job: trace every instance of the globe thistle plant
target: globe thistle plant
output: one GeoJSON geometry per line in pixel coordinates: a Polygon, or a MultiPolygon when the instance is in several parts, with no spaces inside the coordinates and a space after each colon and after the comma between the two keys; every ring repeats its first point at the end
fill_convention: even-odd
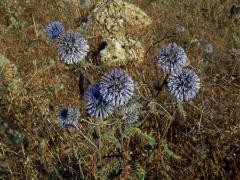
{"type": "Polygon", "coordinates": [[[171,74],[182,69],[183,67],[187,65],[187,56],[183,48],[181,47],[179,47],[175,44],[169,44],[161,49],[159,56],[157,58],[157,63],[167,74],[171,74]]]}
{"type": "Polygon", "coordinates": [[[88,89],[86,93],[87,103],[87,108],[86,110],[88,114],[92,117],[103,119],[108,117],[108,116],[112,114],[113,110],[113,108],[112,104],[104,99],[100,93],[100,88],[98,84],[94,84],[96,85],[91,85],[88,89]]]}
{"type": "Polygon", "coordinates": [[[125,104],[132,98],[134,91],[134,83],[131,77],[126,74],[123,70],[119,69],[114,69],[114,70],[110,72],[110,73],[103,76],[100,82],[100,92],[103,97],[106,101],[110,101],[113,105],[113,106],[118,107],[125,104]]]}
{"type": "Polygon", "coordinates": [[[72,64],[77,63],[83,60],[86,56],[89,50],[89,45],[88,45],[86,40],[78,33],[74,32],[67,32],[61,36],[57,41],[58,53],[60,57],[64,62],[68,64],[72,64]]]}
{"type": "Polygon", "coordinates": [[[64,33],[65,29],[62,23],[58,21],[54,21],[54,22],[49,23],[45,29],[44,31],[50,39],[54,40],[58,38],[64,33]]]}
{"type": "Polygon", "coordinates": [[[180,71],[179,71],[174,74],[170,75],[168,81],[167,85],[168,87],[169,93],[177,99],[177,101],[183,101],[185,102],[190,100],[194,97],[195,97],[198,92],[200,88],[200,80],[196,73],[193,71],[187,68],[185,68],[180,71]]]}
{"type": "Polygon", "coordinates": [[[64,128],[75,127],[77,126],[80,120],[80,113],[78,109],[72,108],[62,108],[61,110],[60,108],[59,115],[59,122],[60,126],[64,128]]]}

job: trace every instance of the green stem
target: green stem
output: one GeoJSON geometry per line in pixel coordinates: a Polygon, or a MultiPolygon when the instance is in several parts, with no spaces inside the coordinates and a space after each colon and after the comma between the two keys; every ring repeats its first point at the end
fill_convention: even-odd
{"type": "Polygon", "coordinates": [[[97,126],[96,131],[97,129],[98,141],[98,153],[99,163],[101,167],[102,165],[102,148],[101,133],[100,126],[101,125],[97,126]]]}
{"type": "Polygon", "coordinates": [[[124,142],[124,136],[122,128],[122,124],[120,122],[119,129],[121,141],[121,152],[124,152],[125,151],[124,142]]]}

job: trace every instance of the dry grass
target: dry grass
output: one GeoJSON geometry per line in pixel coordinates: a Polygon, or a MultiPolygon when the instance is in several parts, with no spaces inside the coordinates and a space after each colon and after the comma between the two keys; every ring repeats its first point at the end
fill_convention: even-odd
{"type": "MultiPolygon", "coordinates": [[[[143,63],[137,66],[130,63],[123,68],[130,74],[138,84],[141,92],[148,100],[142,102],[143,107],[141,117],[144,121],[139,128],[144,132],[152,133],[159,145],[153,149],[143,145],[138,137],[131,138],[129,147],[121,158],[104,158],[104,167],[109,167],[120,163],[120,173],[111,174],[109,178],[138,179],[139,175],[136,163],[140,164],[146,173],[144,178],[151,179],[240,179],[240,89],[240,51],[233,42],[233,35],[239,33],[240,21],[239,16],[231,17],[230,10],[235,1],[231,0],[186,0],[180,1],[166,0],[131,1],[142,9],[154,20],[152,25],[144,34],[139,37],[148,51],[143,63]],[[164,44],[175,41],[186,50],[192,66],[201,78],[202,86],[198,96],[191,102],[183,105],[187,115],[185,119],[178,110],[175,102],[164,87],[157,98],[155,87],[159,81],[164,80],[164,75],[154,62],[154,58],[164,44]],[[211,54],[205,54],[201,46],[205,42],[212,42],[215,51],[211,54]],[[169,157],[161,144],[162,140],[166,141],[169,148],[181,158],[169,157]],[[189,44],[194,37],[198,39],[201,45],[195,48],[189,44]],[[177,29],[179,25],[184,25],[187,30],[183,33],[179,33],[177,29]],[[156,111],[150,112],[148,107],[149,103],[155,105],[156,111]]],[[[75,29],[81,25],[81,21],[93,7],[83,8],[64,4],[57,0],[50,1],[20,0],[16,3],[10,0],[0,1],[0,52],[16,64],[23,79],[25,91],[21,91],[12,99],[12,103],[21,102],[23,111],[17,112],[11,105],[1,108],[9,114],[1,118],[1,124],[9,124],[1,128],[0,159],[0,176],[15,178],[44,178],[49,177],[62,179],[73,177],[80,177],[80,163],[86,179],[97,178],[99,169],[97,152],[83,138],[76,130],[72,129],[64,131],[58,127],[57,120],[58,108],[68,106],[79,107],[84,113],[84,101],[80,100],[78,85],[78,75],[74,66],[63,64],[58,58],[53,43],[49,42],[42,31],[45,25],[53,20],[58,20],[63,22],[67,29],[75,29]],[[25,138],[18,146],[10,141],[17,132],[24,134],[25,138]],[[10,27],[15,24],[10,20],[12,16],[21,23],[21,27],[10,27]],[[21,7],[20,14],[13,14],[21,7]],[[14,10],[9,13],[8,8],[14,10]]],[[[87,70],[93,80],[97,81],[110,67],[97,68],[96,65],[99,58],[90,56],[99,46],[99,39],[92,36],[97,29],[92,29],[88,37],[91,49],[88,59],[90,65],[87,70]]],[[[94,128],[85,123],[83,123],[78,127],[97,144],[97,140],[94,128]]],[[[116,147],[103,142],[103,157],[117,151],[116,147]]],[[[102,133],[113,133],[114,128],[107,125],[102,125],[102,133]]],[[[83,87],[87,88],[89,84],[86,81],[83,87]]],[[[116,137],[120,136],[117,131],[116,137]]]]}

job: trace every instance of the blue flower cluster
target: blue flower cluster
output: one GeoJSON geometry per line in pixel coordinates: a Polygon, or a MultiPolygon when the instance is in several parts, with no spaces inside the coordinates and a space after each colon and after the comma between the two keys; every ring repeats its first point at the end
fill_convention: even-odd
{"type": "Polygon", "coordinates": [[[122,106],[126,105],[131,99],[134,93],[134,83],[131,77],[127,75],[128,74],[121,69],[114,69],[109,73],[105,74],[101,79],[99,83],[100,84],[91,85],[88,89],[86,93],[87,107],[86,109],[88,114],[92,117],[103,119],[109,117],[114,111],[122,106]]]}
{"type": "Polygon", "coordinates": [[[79,33],[75,32],[65,32],[65,28],[64,28],[63,24],[57,21],[55,21],[48,24],[44,31],[50,39],[54,40],[56,42],[58,50],[58,54],[63,61],[67,64],[74,64],[84,60],[84,59],[89,51],[89,46],[86,41],[79,33]]]}
{"type": "Polygon", "coordinates": [[[186,67],[188,66],[187,62],[188,62],[187,56],[183,48],[179,47],[175,44],[169,44],[161,49],[159,56],[157,58],[157,64],[167,73],[169,78],[168,79],[167,83],[168,89],[170,94],[175,97],[177,101],[185,101],[183,102],[189,101],[196,96],[200,88],[200,80],[196,73],[192,70],[186,67]]]}

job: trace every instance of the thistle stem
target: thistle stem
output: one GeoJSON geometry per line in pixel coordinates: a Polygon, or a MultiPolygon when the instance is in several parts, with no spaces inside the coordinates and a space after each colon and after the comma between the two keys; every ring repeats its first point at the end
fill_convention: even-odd
{"type": "Polygon", "coordinates": [[[165,75],[165,76],[160,86],[158,82],[157,88],[157,92],[156,97],[159,95],[163,87],[167,82],[168,75],[165,75]]]}
{"type": "Polygon", "coordinates": [[[82,136],[93,146],[97,149],[99,148],[86,136],[84,134],[76,125],[75,126],[79,131],[82,136]]]}
{"type": "Polygon", "coordinates": [[[101,133],[100,126],[97,126],[96,131],[97,129],[98,141],[98,153],[99,163],[101,167],[102,165],[102,148],[101,133]]]}
{"type": "Polygon", "coordinates": [[[120,122],[119,129],[121,141],[121,152],[125,151],[124,142],[124,136],[122,128],[122,124],[120,122]]]}

